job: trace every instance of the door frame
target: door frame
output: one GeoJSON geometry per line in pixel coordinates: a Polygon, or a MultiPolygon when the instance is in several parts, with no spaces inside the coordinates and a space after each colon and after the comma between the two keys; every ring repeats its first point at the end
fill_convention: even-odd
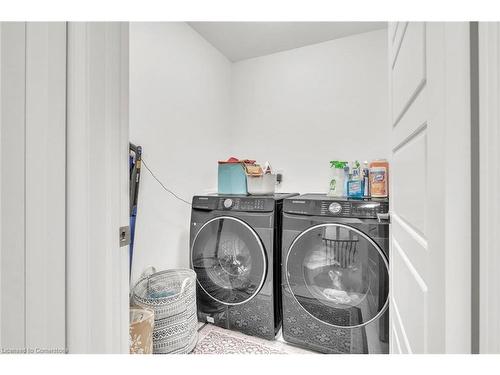
{"type": "Polygon", "coordinates": [[[0,22],[0,333],[0,349],[14,353],[50,352],[55,353],[128,353],[128,302],[129,286],[128,247],[120,247],[120,227],[129,226],[128,115],[128,23],[108,22],[0,22]]]}
{"type": "Polygon", "coordinates": [[[66,129],[66,22],[0,22],[0,207],[0,348],[15,353],[65,352],[65,279],[66,129]]]}
{"type": "Polygon", "coordinates": [[[500,174],[498,166],[500,162],[500,90],[500,22],[479,22],[478,26],[479,98],[479,158],[478,162],[479,194],[478,232],[479,251],[477,255],[478,271],[478,283],[475,291],[478,295],[478,312],[479,318],[478,327],[478,352],[483,353],[500,353],[500,275],[498,271],[500,267],[500,258],[498,240],[498,228],[500,228],[500,196],[499,192],[500,180],[500,174]]]}
{"type": "Polygon", "coordinates": [[[129,261],[128,246],[120,247],[120,227],[129,226],[129,182],[128,159],[129,152],[128,101],[128,40],[128,22],[68,22],[67,89],[67,229],[66,331],[67,346],[70,353],[128,353],[129,287],[129,261]]]}
{"type": "Polygon", "coordinates": [[[445,328],[444,353],[471,353],[471,328],[472,324],[471,285],[472,222],[471,218],[472,200],[471,136],[471,59],[470,22],[446,22],[444,26],[445,44],[445,102],[446,161],[444,178],[446,182],[445,191],[444,243],[445,247],[445,288],[444,292],[445,304],[445,328]]]}

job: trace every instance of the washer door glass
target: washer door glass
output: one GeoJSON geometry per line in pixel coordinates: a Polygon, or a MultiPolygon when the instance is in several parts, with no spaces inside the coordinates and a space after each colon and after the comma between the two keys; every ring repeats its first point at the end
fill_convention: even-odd
{"type": "Polygon", "coordinates": [[[267,270],[267,258],[262,243],[256,232],[243,221],[233,217],[217,217],[204,224],[197,234],[193,241],[191,258],[192,266],[197,275],[198,284],[208,295],[218,302],[229,305],[237,305],[248,301],[258,293],[264,282],[267,270]]]}
{"type": "Polygon", "coordinates": [[[308,314],[324,323],[337,327],[357,327],[364,326],[382,315],[387,307],[388,301],[388,263],[385,255],[377,244],[361,231],[346,225],[333,223],[314,226],[304,231],[292,242],[286,260],[286,279],[293,296],[300,305],[308,314]]]}

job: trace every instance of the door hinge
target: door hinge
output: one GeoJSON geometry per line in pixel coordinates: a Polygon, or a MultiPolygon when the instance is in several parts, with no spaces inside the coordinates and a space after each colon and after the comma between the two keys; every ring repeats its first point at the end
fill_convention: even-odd
{"type": "Polygon", "coordinates": [[[120,247],[126,246],[130,244],[130,227],[128,226],[124,226],[119,228],[119,239],[120,247]]]}

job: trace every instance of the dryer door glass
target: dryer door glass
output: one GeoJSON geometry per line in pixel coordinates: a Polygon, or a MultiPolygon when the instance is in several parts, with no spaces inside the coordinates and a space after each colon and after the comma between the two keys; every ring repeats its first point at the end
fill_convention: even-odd
{"type": "Polygon", "coordinates": [[[388,263],[385,255],[378,245],[363,232],[347,225],[331,223],[314,226],[300,233],[291,245],[286,258],[286,280],[294,298],[308,314],[324,323],[338,327],[359,327],[367,324],[381,316],[388,306],[388,263]]]}
{"type": "Polygon", "coordinates": [[[192,267],[197,274],[198,285],[211,297],[218,302],[228,305],[235,305],[247,302],[259,292],[264,282],[267,270],[267,258],[261,240],[255,231],[243,221],[233,217],[217,217],[204,224],[193,240],[191,258],[192,267]]]}

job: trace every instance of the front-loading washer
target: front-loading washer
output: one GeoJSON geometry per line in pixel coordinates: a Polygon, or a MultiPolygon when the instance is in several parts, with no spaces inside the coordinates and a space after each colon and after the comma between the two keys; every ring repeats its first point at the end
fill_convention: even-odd
{"type": "Polygon", "coordinates": [[[191,268],[197,273],[197,305],[199,321],[211,323],[221,327],[268,339],[274,339],[281,325],[281,232],[283,199],[299,194],[276,194],[267,196],[210,195],[193,197],[192,206],[190,241],[191,250],[190,257],[191,268]]]}
{"type": "Polygon", "coordinates": [[[283,323],[283,338],[287,342],[324,353],[388,353],[389,347],[388,317],[389,283],[389,222],[380,219],[386,217],[389,207],[388,199],[370,199],[358,200],[328,197],[322,194],[308,194],[285,199],[283,209],[282,277],[283,323]]]}

